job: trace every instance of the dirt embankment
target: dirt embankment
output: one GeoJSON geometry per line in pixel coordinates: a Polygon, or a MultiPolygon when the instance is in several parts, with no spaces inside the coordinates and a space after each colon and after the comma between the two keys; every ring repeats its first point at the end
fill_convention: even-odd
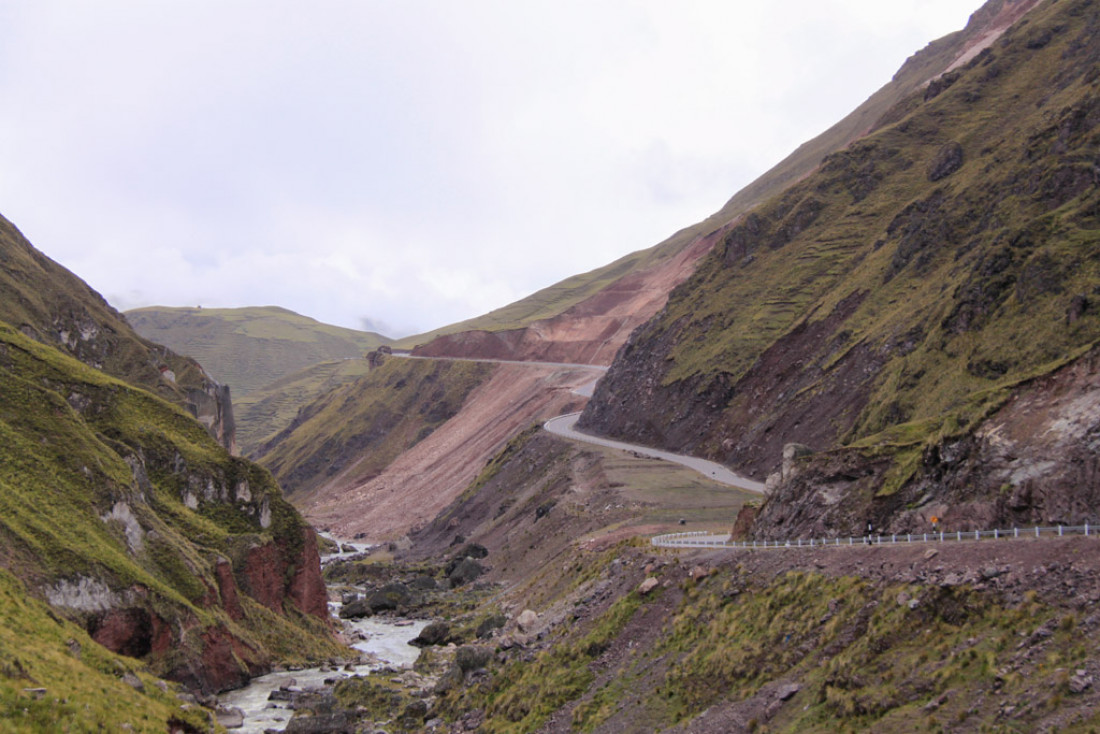
{"type": "Polygon", "coordinates": [[[526,328],[500,331],[470,331],[442,336],[413,350],[415,355],[578,363],[608,365],[632,331],[659,311],[664,305],[671,290],[693,272],[696,264],[724,235],[726,226],[707,235],[698,237],[677,255],[652,267],[630,273],[556,316],[534,322],[526,328]]]}
{"type": "Polygon", "coordinates": [[[380,475],[362,483],[349,483],[346,473],[337,476],[315,492],[312,500],[303,512],[312,523],[343,537],[359,536],[374,541],[394,539],[431,520],[476,478],[487,462],[512,438],[530,425],[583,406],[585,400],[572,391],[596,378],[592,370],[541,366],[499,365],[490,379],[471,393],[458,414],[387,467],[380,475]]]}

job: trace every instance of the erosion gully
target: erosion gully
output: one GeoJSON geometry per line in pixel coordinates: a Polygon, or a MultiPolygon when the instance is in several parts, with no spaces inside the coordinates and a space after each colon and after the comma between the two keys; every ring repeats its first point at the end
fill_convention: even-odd
{"type": "MultiPolygon", "coordinates": [[[[283,731],[294,714],[285,693],[330,687],[339,680],[357,675],[364,675],[385,667],[399,669],[411,667],[419,654],[419,649],[409,644],[430,621],[370,617],[356,620],[344,620],[339,617],[340,601],[329,601],[329,610],[336,624],[343,629],[345,638],[352,641],[351,646],[361,653],[359,662],[340,666],[326,666],[277,672],[253,679],[247,686],[218,696],[219,721],[231,731],[246,734],[261,734],[268,731],[283,731]]],[[[337,548],[354,548],[322,557],[322,565],[367,551],[369,546],[338,540],[337,548]]]]}

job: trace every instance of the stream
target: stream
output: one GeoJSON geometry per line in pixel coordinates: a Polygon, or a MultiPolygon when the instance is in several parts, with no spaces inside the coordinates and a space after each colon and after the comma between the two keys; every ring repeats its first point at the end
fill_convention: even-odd
{"type": "MultiPolygon", "coordinates": [[[[219,708],[239,709],[244,716],[244,726],[231,728],[230,731],[248,734],[262,734],[266,731],[283,731],[294,713],[285,701],[269,700],[271,693],[283,688],[303,690],[326,687],[343,678],[366,674],[384,667],[398,669],[411,667],[420,653],[420,649],[408,644],[429,624],[429,620],[405,620],[371,617],[354,620],[339,619],[340,602],[329,602],[329,610],[336,623],[342,627],[346,639],[354,641],[351,646],[363,653],[360,664],[339,667],[329,666],[277,672],[253,679],[246,687],[218,695],[219,708]]],[[[322,557],[322,565],[337,558],[348,557],[348,552],[322,557]]]]}

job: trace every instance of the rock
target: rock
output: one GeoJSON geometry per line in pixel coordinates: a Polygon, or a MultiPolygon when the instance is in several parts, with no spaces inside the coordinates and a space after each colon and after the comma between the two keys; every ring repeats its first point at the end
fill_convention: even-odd
{"type": "Polygon", "coordinates": [[[925,561],[931,560],[936,557],[939,553],[938,549],[932,548],[925,552],[923,557],[925,561]]]}
{"type": "Polygon", "coordinates": [[[908,608],[913,611],[919,607],[919,601],[916,599],[911,599],[908,603],[908,608]]]}
{"type": "Polygon", "coordinates": [[[122,682],[139,692],[143,692],[145,688],[144,684],[137,675],[130,671],[126,671],[121,678],[122,682]]]}
{"type": "Polygon", "coordinates": [[[780,701],[787,701],[796,695],[801,689],[801,685],[792,683],[785,685],[778,689],[777,696],[780,701]]]}
{"type": "Polygon", "coordinates": [[[930,182],[935,182],[947,177],[961,168],[964,162],[964,150],[958,142],[953,141],[946,144],[940,149],[928,168],[927,174],[930,182]]]}
{"type": "Polygon", "coordinates": [[[448,579],[452,588],[464,585],[475,580],[484,573],[484,567],[476,561],[468,558],[464,558],[448,573],[448,579]]]}
{"type": "Polygon", "coordinates": [[[349,604],[343,605],[340,610],[339,615],[342,619],[356,619],[372,615],[373,611],[367,599],[357,599],[349,604]]]}
{"type": "Polygon", "coordinates": [[[448,644],[451,640],[451,629],[448,623],[441,621],[437,621],[426,626],[417,637],[411,640],[409,644],[419,647],[436,646],[442,646],[448,644]]]}
{"type": "Polygon", "coordinates": [[[659,585],[659,581],[654,577],[647,577],[638,587],[638,593],[642,595],[646,595],[649,593],[659,585]]]}
{"type": "Polygon", "coordinates": [[[399,582],[392,582],[367,595],[366,600],[370,608],[374,612],[397,610],[410,604],[413,600],[413,596],[410,590],[406,585],[399,582]]]}
{"type": "Polygon", "coordinates": [[[523,632],[527,633],[531,632],[538,623],[538,614],[528,608],[522,612],[516,620],[518,628],[523,632]]]}
{"type": "Polygon", "coordinates": [[[1093,680],[1092,676],[1082,675],[1083,671],[1078,671],[1078,674],[1071,677],[1068,684],[1070,692],[1074,694],[1081,694],[1092,686],[1093,680]]]}
{"type": "Polygon", "coordinates": [[[420,575],[415,578],[409,583],[409,587],[416,590],[427,591],[437,590],[438,586],[438,582],[433,577],[426,575],[420,575]]]}
{"type": "Polygon", "coordinates": [[[244,712],[239,708],[218,706],[215,711],[218,724],[228,729],[243,728],[245,719],[244,712]]]}
{"type": "Polygon", "coordinates": [[[796,443],[789,443],[784,446],[782,458],[781,473],[781,478],[783,482],[787,482],[793,478],[797,472],[799,460],[813,453],[813,449],[805,445],[796,443]]]}
{"type": "Polygon", "coordinates": [[[692,580],[697,581],[703,580],[710,575],[710,571],[706,568],[700,565],[695,565],[688,574],[692,580]]]}
{"type": "Polygon", "coordinates": [[[911,599],[911,598],[907,593],[903,591],[898,594],[897,598],[897,602],[899,606],[906,606],[911,599]]]}
{"type": "Polygon", "coordinates": [[[492,652],[490,648],[482,646],[468,645],[459,648],[455,655],[455,662],[464,673],[484,668],[492,658],[492,652]]]}
{"type": "Polygon", "coordinates": [[[986,566],[981,572],[981,577],[987,580],[996,578],[1004,573],[1003,571],[994,566],[986,566]]]}

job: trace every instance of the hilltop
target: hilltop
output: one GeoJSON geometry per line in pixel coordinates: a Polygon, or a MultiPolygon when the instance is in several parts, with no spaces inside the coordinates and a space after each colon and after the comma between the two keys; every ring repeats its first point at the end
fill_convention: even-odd
{"type": "Polygon", "coordinates": [[[344,359],[362,358],[365,353],[391,342],[386,336],[326,324],[280,307],[214,308],[175,308],[155,306],[126,311],[125,316],[134,329],[144,337],[199,360],[220,381],[230,386],[238,398],[318,363],[344,359]]]}

